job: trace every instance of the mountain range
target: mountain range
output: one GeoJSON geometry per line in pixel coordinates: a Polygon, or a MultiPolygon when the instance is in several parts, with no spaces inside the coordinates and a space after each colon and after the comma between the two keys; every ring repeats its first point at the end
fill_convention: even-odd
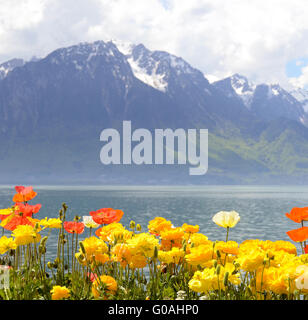
{"type": "Polygon", "coordinates": [[[34,58],[29,61],[14,59],[0,65],[0,171],[1,183],[28,183],[149,184],[259,184],[294,183],[305,184],[308,176],[308,113],[308,92],[302,89],[288,92],[278,84],[254,84],[239,73],[211,84],[204,74],[181,58],[163,51],[151,51],[141,44],[137,45],[112,40],[80,44],[55,50],[43,58],[34,58]],[[189,177],[187,168],[176,166],[102,166],[99,155],[102,144],[99,140],[100,132],[105,128],[121,128],[122,120],[131,120],[134,128],[147,128],[151,130],[158,128],[205,128],[209,130],[209,171],[205,176],[189,177]]]}

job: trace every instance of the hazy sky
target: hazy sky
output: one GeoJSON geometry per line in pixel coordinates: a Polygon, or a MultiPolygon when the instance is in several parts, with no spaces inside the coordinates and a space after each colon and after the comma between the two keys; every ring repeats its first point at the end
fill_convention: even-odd
{"type": "Polygon", "coordinates": [[[41,58],[54,49],[86,41],[107,40],[111,38],[143,44],[152,50],[164,50],[182,57],[211,79],[220,78],[236,73],[240,73],[257,82],[281,83],[285,87],[292,83],[298,86],[308,86],[308,4],[306,0],[159,0],[0,0],[0,63],[17,56],[28,59],[35,55],[41,58]]]}

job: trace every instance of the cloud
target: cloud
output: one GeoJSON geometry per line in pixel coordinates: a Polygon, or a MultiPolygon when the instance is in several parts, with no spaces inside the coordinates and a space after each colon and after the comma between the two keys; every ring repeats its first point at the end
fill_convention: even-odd
{"type": "Polygon", "coordinates": [[[301,68],[301,75],[297,77],[291,77],[289,80],[291,84],[295,87],[303,88],[308,86],[308,65],[307,65],[301,68]]]}
{"type": "MultiPolygon", "coordinates": [[[[4,0],[0,0],[0,62],[15,57],[29,58],[34,55],[43,56],[56,48],[71,45],[79,42],[113,38],[136,43],[143,43],[152,50],[165,50],[182,57],[195,67],[214,78],[220,78],[235,73],[244,74],[252,80],[279,83],[286,86],[290,84],[285,69],[288,62],[308,55],[307,39],[308,35],[308,8],[306,0],[295,0],[291,1],[281,0],[228,0],[192,0],[188,1],[168,0],[112,0],[4,0]]],[[[308,78],[303,76],[296,84],[308,84],[308,78]]],[[[290,82],[295,84],[294,78],[290,82]]]]}

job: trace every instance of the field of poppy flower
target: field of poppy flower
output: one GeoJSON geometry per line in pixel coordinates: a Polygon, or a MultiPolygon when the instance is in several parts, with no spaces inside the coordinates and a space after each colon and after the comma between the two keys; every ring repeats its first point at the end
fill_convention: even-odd
{"type": "Polygon", "coordinates": [[[9,285],[1,285],[0,298],[17,300],[50,299],[56,300],[63,299],[115,299],[122,300],[131,299],[158,300],[163,299],[180,300],[191,299],[210,300],[236,300],[240,299],[255,300],[273,299],[278,300],[304,300],[308,295],[308,256],[307,251],[308,227],[304,226],[304,221],[308,220],[308,207],[294,208],[285,215],[300,227],[286,232],[291,240],[301,245],[301,252],[297,252],[297,248],[292,242],[251,239],[238,243],[232,240],[233,229],[240,221],[240,215],[234,211],[221,211],[215,214],[212,219],[217,226],[225,229],[225,241],[216,241],[199,232],[199,226],[186,224],[175,226],[163,217],[157,217],[148,222],[148,230],[143,230],[140,224],[133,221],[126,227],[120,223],[124,213],[121,209],[104,208],[90,212],[88,216],[80,217],[76,216],[73,221],[66,221],[67,205],[63,204],[57,217],[38,219],[41,204],[30,204],[37,195],[32,187],[17,186],[11,207],[0,210],[1,228],[10,235],[3,235],[0,239],[0,264],[3,270],[5,265],[9,272],[9,285]],[[58,236],[56,258],[50,262],[46,257],[50,235],[56,232],[58,236]],[[79,237],[85,233],[89,236],[80,241],[79,237]],[[47,232],[46,236],[41,235],[47,232]]]}

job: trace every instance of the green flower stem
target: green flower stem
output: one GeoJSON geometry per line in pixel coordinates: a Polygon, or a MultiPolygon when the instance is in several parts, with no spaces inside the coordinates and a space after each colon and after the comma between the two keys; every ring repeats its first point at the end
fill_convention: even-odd
{"type": "Polygon", "coordinates": [[[229,231],[229,229],[231,228],[227,227],[227,232],[226,239],[226,243],[228,241],[229,231]]]}

